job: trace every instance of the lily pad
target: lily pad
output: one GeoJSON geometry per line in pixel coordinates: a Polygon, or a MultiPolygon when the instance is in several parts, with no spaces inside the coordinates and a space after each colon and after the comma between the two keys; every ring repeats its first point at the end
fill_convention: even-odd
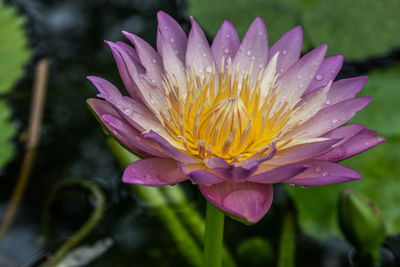
{"type": "MultiPolygon", "coordinates": [[[[0,75],[0,95],[3,96],[11,91],[15,83],[23,73],[23,68],[30,56],[30,52],[27,46],[28,42],[23,27],[24,21],[22,17],[17,16],[14,8],[6,5],[0,0],[0,75]]],[[[10,122],[10,111],[4,100],[0,100],[0,169],[10,160],[14,153],[14,149],[11,140],[16,132],[15,125],[10,122]]]]}
{"type": "Polygon", "coordinates": [[[329,45],[328,54],[343,54],[347,60],[361,60],[369,57],[382,56],[400,46],[400,38],[398,38],[398,31],[400,24],[398,17],[400,10],[400,1],[396,0],[379,1],[371,0],[355,0],[351,1],[343,0],[334,1],[324,0],[292,0],[286,1],[272,0],[268,1],[260,0],[247,1],[243,0],[221,0],[217,1],[207,0],[188,0],[188,14],[193,15],[210,36],[214,36],[224,19],[230,19],[235,25],[240,35],[243,36],[251,22],[256,16],[260,16],[265,20],[268,30],[271,45],[281,35],[297,25],[304,26],[304,52],[325,42],[329,45]]]}
{"type": "Polygon", "coordinates": [[[361,180],[343,184],[322,187],[296,188],[288,187],[288,191],[295,201],[298,212],[300,225],[303,230],[316,238],[325,239],[330,236],[340,235],[337,220],[337,203],[339,192],[348,187],[372,200],[383,214],[389,234],[400,233],[400,210],[397,205],[400,201],[400,185],[399,181],[400,175],[400,123],[400,108],[397,103],[400,98],[400,65],[389,69],[373,72],[361,94],[373,96],[373,102],[353,119],[350,123],[360,123],[378,131],[379,135],[386,136],[388,141],[372,149],[341,163],[360,172],[364,176],[361,180]]]}

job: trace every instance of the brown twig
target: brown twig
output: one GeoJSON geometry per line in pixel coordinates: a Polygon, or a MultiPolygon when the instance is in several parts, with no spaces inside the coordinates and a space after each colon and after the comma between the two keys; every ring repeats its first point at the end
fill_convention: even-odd
{"type": "Polygon", "coordinates": [[[31,172],[36,150],[40,135],[40,130],[44,107],[47,83],[48,71],[48,61],[45,59],[41,59],[36,66],[33,93],[33,99],[32,97],[28,133],[28,138],[26,146],[26,151],[24,156],[16,186],[14,189],[11,199],[1,223],[0,228],[0,242],[12,223],[25,191],[31,172]]]}

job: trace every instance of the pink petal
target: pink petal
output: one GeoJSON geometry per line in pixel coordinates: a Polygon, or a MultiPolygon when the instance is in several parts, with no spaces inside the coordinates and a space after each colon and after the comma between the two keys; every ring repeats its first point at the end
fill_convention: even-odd
{"type": "Polygon", "coordinates": [[[256,81],[260,71],[267,65],[268,57],[268,45],[267,30],[264,21],[258,16],[252,23],[249,28],[239,48],[237,53],[234,58],[233,63],[233,69],[236,70],[237,63],[239,66],[239,82],[242,80],[243,72],[249,71],[252,64],[253,64],[252,72],[250,78],[251,85],[252,83],[253,85],[256,81]]]}
{"type": "Polygon", "coordinates": [[[157,148],[156,144],[144,138],[140,132],[133,128],[129,126],[117,112],[113,106],[109,103],[105,101],[97,99],[90,99],[86,101],[93,112],[94,112],[97,118],[109,131],[113,136],[127,148],[131,151],[139,154],[143,156],[154,156],[165,157],[166,155],[157,148]]]}
{"type": "Polygon", "coordinates": [[[161,87],[157,87],[154,83],[152,83],[146,75],[138,72],[134,62],[127,52],[123,48],[116,44],[111,42],[106,42],[110,47],[114,56],[119,64],[125,64],[129,76],[132,80],[137,86],[139,90],[137,93],[139,94],[142,101],[154,114],[158,114],[160,106],[162,108],[167,106],[164,91],[161,87]]]}
{"type": "MultiPolygon", "coordinates": [[[[117,42],[116,45],[118,45],[121,49],[125,51],[126,55],[126,61],[121,57],[119,53],[112,52],[116,63],[122,80],[126,89],[131,97],[141,102],[140,91],[136,82],[132,79],[132,75],[135,75],[145,73],[145,71],[143,67],[138,60],[138,57],[136,52],[133,48],[126,44],[122,42],[117,42]]],[[[106,41],[106,44],[111,45],[111,42],[106,41]]]]}
{"type": "Polygon", "coordinates": [[[193,183],[198,184],[203,184],[208,185],[220,183],[224,181],[222,178],[214,173],[201,163],[191,164],[181,163],[183,162],[178,162],[178,164],[182,172],[183,173],[190,178],[193,183]]]}
{"type": "Polygon", "coordinates": [[[160,158],[148,158],[133,162],[126,168],[122,176],[123,182],[133,184],[151,186],[157,186],[172,185],[183,181],[187,179],[187,178],[179,169],[176,161],[170,159],[160,158]]]}
{"type": "Polygon", "coordinates": [[[365,126],[357,124],[349,124],[351,125],[346,125],[335,129],[323,135],[322,137],[331,138],[342,138],[339,142],[335,144],[336,147],[341,145],[345,143],[351,138],[360,132],[365,129],[365,126]]]}
{"type": "Polygon", "coordinates": [[[220,70],[222,61],[223,57],[226,66],[228,62],[228,58],[233,59],[236,54],[240,44],[240,39],[238,34],[233,24],[229,20],[225,20],[216,35],[213,41],[211,48],[212,55],[213,55],[217,70],[220,70]]]}
{"type": "Polygon", "coordinates": [[[259,171],[258,169],[257,174],[251,177],[246,181],[251,182],[270,184],[277,183],[288,180],[289,179],[303,172],[308,168],[309,168],[309,165],[305,164],[288,164],[283,166],[274,168],[266,171],[262,171],[262,166],[260,166],[259,171]]]}
{"type": "Polygon", "coordinates": [[[157,42],[157,49],[160,55],[163,55],[163,49],[162,44],[163,40],[168,42],[174,52],[180,60],[182,64],[185,64],[186,47],[187,43],[187,37],[185,33],[179,24],[173,18],[163,11],[159,11],[157,14],[158,21],[157,42]]]}
{"type": "Polygon", "coordinates": [[[106,80],[102,78],[94,76],[88,76],[87,79],[91,81],[93,84],[101,93],[96,96],[103,98],[114,106],[120,115],[126,120],[133,126],[140,131],[144,131],[149,129],[160,128],[161,125],[151,112],[144,106],[130,97],[122,96],[119,90],[112,84],[106,80]]]}
{"type": "Polygon", "coordinates": [[[287,100],[289,102],[289,106],[300,98],[311,82],[315,75],[325,55],[327,49],[327,45],[322,45],[308,53],[299,60],[294,64],[284,73],[278,79],[277,83],[279,87],[278,96],[276,102],[283,104],[283,101],[287,100]],[[291,95],[290,99],[287,98],[291,95]]]}
{"type": "Polygon", "coordinates": [[[295,138],[308,138],[319,137],[324,134],[340,126],[349,120],[355,115],[357,111],[361,110],[373,99],[370,97],[358,97],[360,98],[351,99],[329,106],[325,108],[320,111],[312,118],[292,131],[288,136],[298,136],[295,138]]]}
{"type": "Polygon", "coordinates": [[[306,163],[311,165],[310,168],[289,180],[284,182],[297,185],[308,186],[319,186],[330,185],[361,179],[361,175],[357,172],[351,169],[338,164],[324,161],[319,161],[313,160],[306,163]]]}
{"type": "Polygon", "coordinates": [[[161,74],[164,72],[160,55],[157,52],[154,48],[145,41],[139,37],[135,35],[125,31],[122,33],[133,43],[135,47],[139,57],[142,64],[146,70],[146,74],[152,82],[154,82],[159,87],[163,86],[161,82],[162,78],[161,74]]]}
{"type": "Polygon", "coordinates": [[[346,142],[325,154],[318,157],[315,159],[333,162],[340,161],[353,156],[371,148],[387,140],[386,139],[378,136],[376,132],[368,129],[364,129],[346,142]]]}
{"type": "Polygon", "coordinates": [[[147,139],[151,140],[158,144],[162,150],[172,158],[176,160],[177,161],[188,163],[196,163],[200,162],[196,159],[190,156],[179,150],[172,145],[166,140],[157,133],[153,131],[149,131],[148,133],[144,133],[144,137],[147,139]]]}
{"type": "Polygon", "coordinates": [[[321,87],[326,86],[329,82],[334,80],[339,72],[343,64],[343,58],[345,58],[341,55],[335,55],[337,56],[332,56],[324,59],[314,78],[304,93],[305,94],[309,93],[321,87]]]}
{"type": "Polygon", "coordinates": [[[200,27],[192,17],[191,18],[192,27],[189,34],[186,55],[186,64],[188,71],[192,72],[191,71],[196,68],[200,76],[205,75],[207,71],[207,73],[211,73],[212,68],[213,64],[213,59],[210,48],[208,42],[204,33],[200,27]]]}
{"type": "Polygon", "coordinates": [[[300,58],[303,38],[303,34],[301,26],[297,26],[285,34],[270,48],[269,53],[269,62],[275,54],[279,51],[279,55],[277,67],[279,73],[283,73],[300,58]]]}
{"type": "Polygon", "coordinates": [[[261,184],[245,182],[236,183],[225,182],[209,186],[199,185],[198,187],[205,198],[218,208],[232,216],[251,223],[255,223],[262,219],[269,209],[272,203],[273,195],[273,186],[269,184],[261,184]]]}
{"type": "Polygon", "coordinates": [[[290,147],[290,148],[279,151],[275,157],[268,161],[268,165],[276,165],[276,166],[306,161],[325,153],[332,149],[333,145],[340,141],[340,139],[330,139],[326,140],[317,142],[298,145],[290,147]]]}
{"type": "Polygon", "coordinates": [[[332,105],[350,99],[354,98],[360,91],[364,86],[369,77],[366,76],[360,76],[362,77],[357,77],[345,79],[340,80],[333,83],[331,88],[329,92],[328,93],[325,106],[332,105]]]}

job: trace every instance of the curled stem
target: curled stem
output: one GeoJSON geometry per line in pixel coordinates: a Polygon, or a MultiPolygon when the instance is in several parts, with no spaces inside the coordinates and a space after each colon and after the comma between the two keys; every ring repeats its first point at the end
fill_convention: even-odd
{"type": "Polygon", "coordinates": [[[62,260],[66,254],[80,243],[91,231],[97,224],[102,217],[104,210],[105,204],[105,200],[104,195],[97,185],[90,181],[78,179],[67,179],[61,181],[54,186],[47,199],[44,206],[43,217],[43,224],[44,234],[46,238],[47,234],[49,222],[49,213],[50,207],[52,203],[58,192],[62,189],[66,187],[81,186],[88,190],[93,196],[95,200],[96,204],[90,217],[76,233],[64,243],[61,246],[56,252],[49,257],[47,261],[43,263],[40,267],[49,267],[54,266],[62,260]]]}

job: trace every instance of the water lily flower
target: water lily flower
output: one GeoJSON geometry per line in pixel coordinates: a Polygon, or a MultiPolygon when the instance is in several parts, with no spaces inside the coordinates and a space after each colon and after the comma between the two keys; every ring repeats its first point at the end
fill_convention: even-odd
{"type": "Polygon", "coordinates": [[[145,158],[129,165],[123,173],[123,182],[151,186],[172,185],[189,179],[196,184],[205,198],[221,210],[233,217],[252,223],[259,221],[267,212],[273,201],[273,183],[286,183],[303,186],[322,186],[360,179],[361,175],[355,171],[336,163],[370,148],[384,141],[375,132],[357,124],[343,125],[371,101],[370,97],[355,97],[365,84],[367,77],[358,77],[334,81],[343,63],[343,55],[324,57],[328,46],[323,44],[301,57],[302,27],[296,27],[285,34],[269,48],[266,28],[262,18],[255,18],[241,41],[231,21],[225,20],[210,46],[204,33],[195,20],[191,17],[191,30],[187,36],[180,26],[172,17],[161,11],[158,15],[157,50],[135,34],[122,31],[134,47],[122,42],[106,41],[112,52],[128,96],[123,95],[114,85],[104,79],[92,76],[87,77],[99,91],[98,97],[105,100],[89,99],[88,104],[100,122],[125,147],[145,158]]]}

